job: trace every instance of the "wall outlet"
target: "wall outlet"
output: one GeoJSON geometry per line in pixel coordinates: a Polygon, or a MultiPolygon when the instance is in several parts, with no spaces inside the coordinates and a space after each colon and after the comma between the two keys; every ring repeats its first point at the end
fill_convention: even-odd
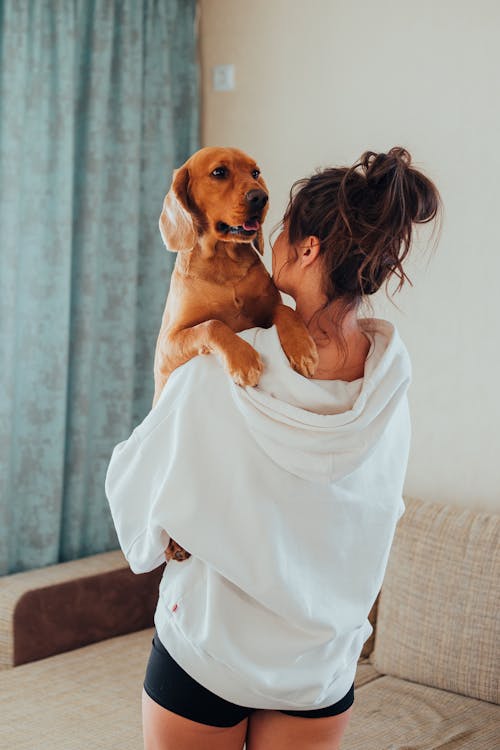
{"type": "Polygon", "coordinates": [[[213,91],[230,91],[235,89],[235,68],[233,64],[229,64],[227,65],[219,65],[213,67],[213,91]]]}

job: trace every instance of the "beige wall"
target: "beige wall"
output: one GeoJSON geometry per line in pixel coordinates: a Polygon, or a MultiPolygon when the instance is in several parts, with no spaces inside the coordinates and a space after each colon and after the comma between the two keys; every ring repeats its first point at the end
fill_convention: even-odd
{"type": "MultiPolygon", "coordinates": [[[[414,377],[410,396],[413,424],[413,442],[405,492],[426,499],[500,511],[500,452],[499,425],[500,351],[498,293],[500,278],[500,247],[497,224],[500,213],[500,47],[498,43],[500,4],[495,0],[414,0],[353,1],[349,0],[202,0],[200,29],[203,82],[202,145],[233,145],[251,153],[259,162],[270,189],[272,203],[266,230],[281,218],[291,182],[321,166],[352,164],[364,150],[388,150],[393,144],[408,147],[416,164],[438,184],[445,206],[442,235],[434,257],[417,246],[408,270],[415,285],[397,296],[398,309],[377,299],[375,312],[396,322],[413,359],[414,377]],[[232,92],[213,92],[211,82],[212,65],[234,63],[237,88],[232,92]]],[[[266,250],[266,265],[270,263],[270,249],[266,250]]]]}

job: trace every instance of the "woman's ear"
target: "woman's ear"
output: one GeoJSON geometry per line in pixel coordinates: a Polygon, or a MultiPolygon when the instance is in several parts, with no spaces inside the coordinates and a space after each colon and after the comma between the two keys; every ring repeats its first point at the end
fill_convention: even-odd
{"type": "Polygon", "coordinates": [[[196,244],[196,235],[193,220],[188,207],[188,195],[189,173],[187,166],[174,170],[171,187],[164,200],[163,207],[159,221],[159,228],[164,243],[167,249],[174,252],[191,251],[196,244]]]}
{"type": "Polygon", "coordinates": [[[319,238],[314,236],[308,236],[301,245],[301,254],[300,259],[302,267],[307,267],[313,263],[319,255],[321,247],[321,244],[319,238]]]}

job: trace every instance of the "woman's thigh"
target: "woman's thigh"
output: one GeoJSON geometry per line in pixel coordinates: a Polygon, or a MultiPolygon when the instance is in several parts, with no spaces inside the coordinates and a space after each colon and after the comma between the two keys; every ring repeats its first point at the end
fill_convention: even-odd
{"type": "Polygon", "coordinates": [[[143,689],[142,700],[143,733],[145,750],[202,750],[242,750],[245,741],[248,719],[244,720],[232,727],[224,727],[212,726],[196,722],[176,714],[164,708],[151,699],[143,689]]]}
{"type": "Polygon", "coordinates": [[[292,747],[296,747],[302,750],[338,750],[344,733],[347,727],[353,706],[340,714],[319,718],[312,718],[292,716],[270,710],[257,710],[248,719],[247,739],[246,750],[288,750],[292,747]]]}

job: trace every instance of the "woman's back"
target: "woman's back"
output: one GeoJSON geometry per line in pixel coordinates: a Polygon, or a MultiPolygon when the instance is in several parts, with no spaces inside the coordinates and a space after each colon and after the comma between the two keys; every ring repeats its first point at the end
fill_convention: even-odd
{"type": "Polygon", "coordinates": [[[323,707],[343,697],[351,685],[360,649],[372,630],[366,618],[380,588],[395,525],[404,507],[401,495],[409,441],[409,427],[406,394],[411,372],[406,351],[393,326],[382,321],[365,321],[366,331],[374,345],[361,384],[330,381],[328,389],[293,372],[280,345],[276,329],[254,329],[238,334],[257,348],[267,366],[259,388],[235,387],[214,358],[198,357],[173,373],[158,404],[128,440],[116,447],[108,473],[106,488],[119,537],[133,571],[143,572],[160,564],[168,540],[164,528],[192,555],[188,562],[167,564],[155,620],[159,636],[177,662],[202,684],[228,700],[261,708],[323,707]]]}

